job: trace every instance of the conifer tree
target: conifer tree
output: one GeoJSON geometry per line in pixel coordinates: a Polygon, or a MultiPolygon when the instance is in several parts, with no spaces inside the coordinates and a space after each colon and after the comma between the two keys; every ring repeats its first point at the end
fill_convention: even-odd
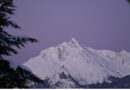
{"type": "Polygon", "coordinates": [[[3,58],[4,55],[9,56],[7,55],[11,55],[11,53],[17,54],[18,53],[14,48],[15,45],[17,48],[25,47],[23,46],[28,42],[32,42],[30,43],[37,42],[37,40],[36,39],[25,36],[18,36],[9,34],[6,30],[6,28],[11,27],[15,29],[21,29],[21,27],[11,20],[11,16],[15,14],[14,11],[15,11],[15,7],[13,3],[13,0],[0,0],[0,58],[3,58]]]}
{"type": "Polygon", "coordinates": [[[130,0],[126,0],[129,2],[130,4],[130,0]]]}
{"type": "Polygon", "coordinates": [[[7,60],[6,60],[2,57],[5,56],[11,55],[11,53],[17,54],[18,53],[14,48],[15,45],[18,48],[24,47],[24,45],[28,42],[37,42],[37,40],[36,39],[25,36],[18,36],[9,34],[6,30],[6,28],[11,27],[15,29],[21,29],[19,25],[18,25],[14,22],[11,20],[11,16],[15,14],[14,11],[15,11],[15,7],[13,3],[13,0],[0,0],[0,88],[25,88],[34,87],[35,84],[42,84],[43,82],[44,81],[37,77],[29,71],[20,66],[17,66],[17,68],[12,68],[11,64],[12,63],[7,60]]]}

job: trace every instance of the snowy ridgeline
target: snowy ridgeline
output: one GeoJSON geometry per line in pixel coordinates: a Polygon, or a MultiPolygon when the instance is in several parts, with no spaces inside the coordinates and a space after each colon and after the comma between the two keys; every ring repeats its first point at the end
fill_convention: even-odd
{"type": "Polygon", "coordinates": [[[130,75],[130,53],[126,52],[127,51],[122,51],[118,53],[112,51],[106,50],[96,50],[89,47],[87,47],[79,43],[76,39],[72,38],[72,40],[68,42],[64,42],[55,47],[52,47],[45,50],[41,51],[40,55],[31,59],[24,63],[24,65],[30,69],[33,73],[39,77],[44,80],[48,79],[48,81],[51,86],[51,87],[55,87],[59,84],[57,83],[62,83],[59,87],[63,88],[64,87],[76,87],[75,83],[76,84],[77,83],[80,85],[96,84],[97,83],[110,82],[112,81],[108,79],[108,77],[113,76],[119,78],[121,78],[125,76],[130,75]]]}

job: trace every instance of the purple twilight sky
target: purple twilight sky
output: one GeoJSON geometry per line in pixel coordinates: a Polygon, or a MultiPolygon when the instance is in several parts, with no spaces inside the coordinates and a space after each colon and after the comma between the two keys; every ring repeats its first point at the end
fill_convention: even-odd
{"type": "Polygon", "coordinates": [[[22,27],[22,30],[8,30],[10,33],[20,35],[26,35],[28,36],[37,38],[40,42],[35,44],[30,44],[26,45],[26,48],[23,48],[19,50],[19,54],[8,57],[10,59],[16,63],[21,64],[28,60],[29,59],[36,56],[40,53],[40,51],[52,46],[56,46],[58,44],[63,42],[64,41],[68,41],[73,37],[74,37],[81,43],[87,46],[97,49],[107,49],[119,52],[121,50],[123,50],[130,51],[130,4],[125,0],[15,0],[15,5],[17,6],[16,10],[16,14],[11,18],[22,27]]]}

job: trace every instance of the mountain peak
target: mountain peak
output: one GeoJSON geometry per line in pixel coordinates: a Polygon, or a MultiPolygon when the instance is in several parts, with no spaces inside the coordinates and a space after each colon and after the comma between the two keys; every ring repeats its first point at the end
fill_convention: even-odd
{"type": "Polygon", "coordinates": [[[72,39],[68,42],[72,42],[74,44],[78,44],[78,42],[73,36],[72,39]]]}
{"type": "Polygon", "coordinates": [[[72,36],[71,42],[79,43],[78,42],[74,37],[73,38],[72,36]]]}
{"type": "Polygon", "coordinates": [[[60,44],[57,46],[56,45],[57,48],[68,49],[76,49],[81,50],[82,48],[82,47],[78,41],[74,38],[73,37],[70,41],[64,42],[60,44]]]}
{"type": "Polygon", "coordinates": [[[51,47],[47,49],[41,51],[40,54],[42,56],[43,56],[48,53],[50,55],[54,54],[53,55],[55,56],[56,54],[56,58],[57,57],[56,53],[60,53],[60,55],[64,54],[66,52],[71,53],[76,50],[78,51],[82,50],[82,47],[79,43],[75,38],[72,38],[70,41],[66,42],[64,42],[54,47],[51,47]]]}
{"type": "Polygon", "coordinates": [[[77,48],[82,49],[82,48],[79,42],[74,38],[73,38],[67,43],[69,44],[73,47],[77,48]]]}

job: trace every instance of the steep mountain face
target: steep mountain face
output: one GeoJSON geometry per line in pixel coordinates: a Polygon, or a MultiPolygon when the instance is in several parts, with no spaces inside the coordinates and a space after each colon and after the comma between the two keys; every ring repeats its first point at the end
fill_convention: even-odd
{"type": "Polygon", "coordinates": [[[43,81],[29,71],[30,70],[25,67],[26,66],[21,66],[15,65],[15,64],[11,62],[6,60],[0,59],[0,88],[35,88],[38,86],[35,84],[43,84],[43,81]]]}
{"type": "Polygon", "coordinates": [[[98,83],[102,83],[107,82],[105,83],[110,83],[113,81],[108,77],[113,77],[120,78],[130,75],[130,53],[125,52],[127,51],[122,51],[119,53],[107,50],[96,50],[89,47],[87,47],[79,43],[76,39],[72,38],[73,39],[68,42],[64,42],[55,47],[52,47],[45,50],[41,51],[40,55],[31,59],[24,63],[25,66],[29,68],[32,72],[40,78],[44,80],[47,80],[48,86],[52,88],[69,88],[84,87],[88,87],[88,85],[93,85],[98,83]]]}

